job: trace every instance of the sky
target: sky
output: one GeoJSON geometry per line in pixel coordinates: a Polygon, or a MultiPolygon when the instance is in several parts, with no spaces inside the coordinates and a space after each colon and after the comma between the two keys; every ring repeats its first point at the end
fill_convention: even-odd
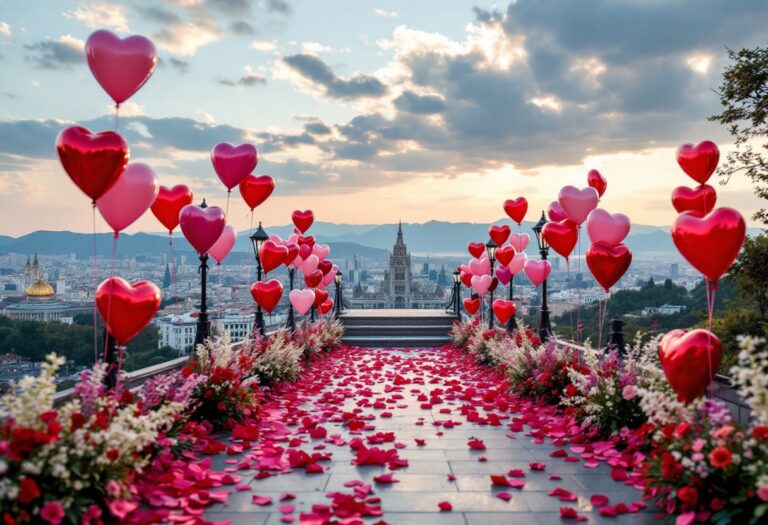
{"type": "MultiPolygon", "coordinates": [[[[727,62],[726,49],[767,45],[768,2],[761,0],[522,0],[499,4],[457,0],[384,1],[350,0],[0,0],[0,234],[19,236],[39,229],[92,231],[90,200],[71,183],[55,157],[54,140],[61,128],[78,123],[98,132],[115,128],[112,102],[91,76],[83,54],[84,41],[93,30],[108,29],[123,37],[139,33],[154,40],[160,63],[146,85],[122,106],[118,130],[131,145],[131,159],[152,165],[163,185],[189,184],[198,200],[225,207],[227,194],[211,167],[209,152],[217,142],[254,143],[261,154],[256,173],[275,177],[276,193],[254,215],[266,224],[288,224],[293,209],[313,209],[318,220],[352,224],[444,221],[491,222],[501,218],[504,199],[526,196],[532,221],[565,184],[585,186],[588,169],[598,168],[609,182],[601,207],[626,214],[637,224],[668,225],[676,218],[668,197],[676,185],[694,185],[674,162],[677,145],[709,139],[719,143],[723,155],[732,147],[726,130],[706,119],[719,111],[716,90],[727,62]]],[[[735,207],[747,217],[762,206],[745,178],[738,176],[719,188],[719,204],[735,207]]],[[[228,222],[247,230],[251,216],[235,190],[229,206],[228,222]]],[[[161,231],[160,225],[149,212],[127,231],[161,231]]],[[[96,229],[108,231],[101,219],[96,229]]]]}

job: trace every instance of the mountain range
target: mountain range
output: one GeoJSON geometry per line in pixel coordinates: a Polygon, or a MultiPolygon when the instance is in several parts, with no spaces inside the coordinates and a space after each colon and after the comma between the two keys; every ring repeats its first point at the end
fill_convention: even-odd
{"type": "MultiPolygon", "coordinates": [[[[330,244],[332,257],[345,258],[357,255],[372,258],[385,258],[396,240],[397,224],[374,224],[356,225],[316,222],[309,232],[317,238],[318,242],[330,244]]],[[[487,241],[488,224],[482,223],[431,221],[424,223],[406,223],[402,225],[405,243],[414,255],[453,256],[466,254],[466,246],[469,241],[487,241]]],[[[79,259],[92,256],[94,239],[92,234],[66,231],[48,231],[40,230],[17,238],[0,235],[0,253],[43,254],[49,255],[74,253],[79,259]]],[[[672,242],[668,227],[633,225],[632,230],[625,242],[637,257],[663,254],[673,258],[679,256],[672,242]]],[[[168,234],[152,233],[123,234],[118,239],[118,257],[162,253],[168,250],[168,234]]],[[[253,256],[248,231],[240,231],[232,258],[253,256]]],[[[113,238],[111,233],[96,234],[97,254],[106,257],[112,256],[113,238]]],[[[173,237],[174,249],[179,253],[192,253],[192,248],[178,231],[173,237]]],[[[287,238],[293,231],[293,225],[266,227],[268,233],[287,238]]],[[[531,229],[534,223],[525,221],[519,230],[532,236],[527,252],[531,254],[536,243],[531,229]]],[[[749,228],[748,235],[756,235],[761,231],[756,228],[749,228]]],[[[582,244],[582,251],[586,250],[586,240],[582,244]]],[[[519,231],[515,224],[512,231],[519,231]]]]}

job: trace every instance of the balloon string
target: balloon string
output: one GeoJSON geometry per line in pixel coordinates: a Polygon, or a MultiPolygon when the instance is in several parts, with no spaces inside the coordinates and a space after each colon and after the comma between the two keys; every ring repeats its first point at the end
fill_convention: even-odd
{"type": "Polygon", "coordinates": [[[117,133],[118,129],[119,109],[120,106],[119,103],[116,103],[115,106],[115,130],[117,133]]]}
{"type": "Polygon", "coordinates": [[[169,231],[169,238],[170,256],[171,260],[170,263],[174,297],[176,301],[176,305],[177,315],[181,315],[183,305],[178,294],[177,285],[177,270],[175,258],[172,231],[169,231]]]}
{"type": "Polygon", "coordinates": [[[573,314],[573,296],[572,283],[570,273],[570,262],[568,258],[566,258],[567,275],[568,291],[568,297],[569,319],[571,337],[571,341],[575,341],[574,333],[573,314]]]}
{"type": "Polygon", "coordinates": [[[220,317],[222,313],[221,302],[220,294],[222,285],[222,264],[217,262],[218,284],[215,294],[216,299],[216,303],[218,311],[220,317]]]}
{"type": "Polygon", "coordinates": [[[230,202],[231,190],[228,190],[227,195],[226,207],[225,212],[225,222],[229,214],[228,213],[229,204],[230,202]]]}
{"type": "Polygon", "coordinates": [[[96,364],[98,360],[98,338],[97,307],[95,299],[96,291],[98,284],[97,248],[96,225],[96,205],[94,200],[93,204],[92,215],[93,245],[92,270],[93,286],[93,306],[92,310],[94,339],[94,364],[96,364]]]}
{"type": "Polygon", "coordinates": [[[119,353],[117,367],[116,380],[116,384],[114,390],[114,395],[117,396],[120,390],[120,377],[122,366],[124,351],[125,347],[121,344],[119,348],[119,353]]]}
{"type": "MultiPolygon", "coordinates": [[[[247,280],[246,282],[249,287],[251,283],[252,273],[252,268],[250,264],[246,264],[247,268],[247,280]]],[[[249,236],[253,234],[253,233],[254,212],[252,208],[250,217],[249,236]]]]}
{"type": "MultiPolygon", "coordinates": [[[[580,314],[581,300],[581,287],[577,285],[577,328],[576,326],[577,340],[578,344],[582,343],[581,342],[582,334],[582,330],[580,314]]],[[[579,225],[578,230],[578,243],[577,276],[578,278],[581,274],[581,225],[579,225]]]]}
{"type": "MultiPolygon", "coordinates": [[[[113,240],[113,246],[111,264],[110,274],[109,278],[111,279],[114,277],[117,246],[118,238],[118,234],[116,231],[113,240]]],[[[107,317],[104,321],[105,327],[109,326],[111,311],[113,284],[110,280],[109,296],[108,300],[107,317]]],[[[107,347],[109,340],[108,327],[105,330],[105,335],[103,359],[105,362],[107,354],[107,347]]]]}
{"type": "MultiPolygon", "coordinates": [[[[714,379],[714,372],[712,369],[712,361],[711,357],[712,347],[711,335],[713,320],[713,314],[715,299],[715,283],[711,283],[708,279],[705,279],[705,285],[707,293],[708,325],[708,330],[710,334],[708,334],[707,355],[708,373],[710,378],[714,379]],[[710,284],[713,286],[710,292],[710,284]]],[[[714,398],[714,382],[710,380],[710,398],[714,398]]]]}
{"type": "Polygon", "coordinates": [[[600,297],[598,297],[598,343],[597,348],[599,352],[602,347],[602,339],[601,341],[602,335],[603,322],[602,313],[602,301],[600,297]]]}

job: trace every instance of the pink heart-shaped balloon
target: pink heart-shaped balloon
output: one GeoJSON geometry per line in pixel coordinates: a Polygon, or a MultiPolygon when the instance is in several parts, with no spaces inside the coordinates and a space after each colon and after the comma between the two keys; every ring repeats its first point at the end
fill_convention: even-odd
{"type": "Polygon", "coordinates": [[[474,258],[470,261],[469,266],[470,272],[474,275],[484,275],[490,273],[490,261],[487,259],[480,259],[474,258]]]}
{"type": "Polygon", "coordinates": [[[596,188],[588,187],[580,189],[569,185],[562,188],[559,193],[558,200],[561,207],[567,216],[578,225],[583,224],[591,211],[596,208],[599,200],[599,196],[596,188]]]}
{"type": "Polygon", "coordinates": [[[314,272],[318,268],[319,260],[318,255],[311,254],[304,260],[300,267],[301,271],[305,276],[314,272]]]}
{"type": "Polygon", "coordinates": [[[88,64],[96,80],[117,105],[123,102],[129,98],[144,85],[151,75],[157,64],[156,50],[154,44],[146,37],[135,35],[122,39],[108,30],[100,30],[91,34],[86,42],[85,49],[88,64]]]}
{"type": "Polygon", "coordinates": [[[337,272],[331,271],[324,275],[322,280],[321,283],[323,286],[327,286],[334,282],[335,277],[337,272]]]}
{"type": "Polygon", "coordinates": [[[595,208],[589,215],[587,219],[587,231],[590,239],[594,244],[601,241],[611,246],[615,246],[623,241],[630,231],[630,219],[625,215],[620,213],[612,214],[601,208],[595,208]]]}
{"type": "Polygon", "coordinates": [[[305,315],[313,305],[315,298],[315,292],[310,289],[295,289],[290,292],[289,297],[290,303],[299,315],[305,315]]]}
{"type": "Polygon", "coordinates": [[[323,244],[321,245],[316,243],[313,247],[313,253],[318,256],[321,261],[325,259],[329,255],[330,251],[330,246],[323,244]]]}
{"type": "Polygon", "coordinates": [[[215,145],[211,153],[211,158],[215,172],[224,185],[229,190],[240,184],[242,180],[254,170],[258,162],[258,154],[256,148],[250,144],[243,144],[236,146],[226,142],[215,145]]]}
{"type": "Polygon", "coordinates": [[[310,254],[312,254],[313,249],[310,245],[302,244],[303,245],[299,245],[299,255],[298,255],[302,260],[307,258],[310,254]]]}
{"type": "Polygon", "coordinates": [[[551,271],[551,265],[548,260],[530,259],[525,262],[524,271],[527,276],[533,284],[537,287],[542,284],[549,275],[551,271]]]}
{"type": "Polygon", "coordinates": [[[223,210],[216,206],[212,206],[205,209],[196,205],[187,205],[180,211],[180,225],[182,233],[187,240],[200,255],[205,254],[219,238],[225,226],[225,219],[223,210]]]}
{"type": "Polygon", "coordinates": [[[116,233],[120,232],[141,217],[152,205],[159,192],[159,182],[156,174],[148,165],[141,163],[130,163],[117,180],[96,202],[98,208],[105,220],[116,233]]]}
{"type": "Polygon", "coordinates": [[[491,276],[487,274],[482,275],[473,275],[471,279],[471,285],[474,290],[480,295],[485,294],[489,289],[492,284],[493,280],[491,276]]]}
{"type": "Polygon", "coordinates": [[[209,255],[220,264],[228,255],[234,246],[237,238],[237,233],[234,227],[230,225],[226,225],[218,239],[208,251],[209,255]]]}
{"type": "Polygon", "coordinates": [[[558,201],[552,201],[548,207],[547,214],[550,220],[554,222],[560,222],[568,218],[568,216],[563,210],[558,201]]]}
{"type": "Polygon", "coordinates": [[[515,248],[516,252],[523,252],[529,243],[531,237],[526,233],[510,233],[508,241],[510,245],[511,245],[515,248]]]}
{"type": "Polygon", "coordinates": [[[500,266],[495,269],[495,274],[498,279],[503,285],[507,285],[511,279],[512,275],[509,270],[507,266],[500,266]]]}
{"type": "Polygon", "coordinates": [[[527,260],[527,255],[521,252],[517,252],[513,258],[507,266],[508,269],[513,276],[517,274],[522,271],[524,267],[527,260]]]}

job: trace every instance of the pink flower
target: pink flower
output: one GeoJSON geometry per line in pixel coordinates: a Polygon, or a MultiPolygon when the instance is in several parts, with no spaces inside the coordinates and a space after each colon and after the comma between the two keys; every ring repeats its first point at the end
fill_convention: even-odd
{"type": "Polygon", "coordinates": [[[81,519],[81,525],[103,525],[101,518],[102,514],[102,510],[96,504],[92,504],[82,516],[81,519]]]}
{"type": "Polygon", "coordinates": [[[109,480],[106,485],[106,489],[107,493],[111,498],[116,499],[120,496],[121,492],[121,488],[119,484],[114,480],[109,480]]]}
{"type": "Polygon", "coordinates": [[[130,501],[124,500],[114,500],[108,502],[108,506],[111,514],[120,520],[125,520],[126,516],[132,512],[138,507],[138,503],[130,501]]]}
{"type": "Polygon", "coordinates": [[[59,525],[62,521],[64,517],[64,509],[60,501],[48,501],[43,507],[40,514],[41,518],[52,525],[59,525]]]}
{"type": "Polygon", "coordinates": [[[768,486],[763,486],[758,488],[757,494],[759,498],[763,501],[768,501],[768,486]]]}
{"type": "Polygon", "coordinates": [[[713,435],[717,438],[722,438],[726,437],[734,430],[733,426],[726,425],[718,429],[713,435]]]}
{"type": "Polygon", "coordinates": [[[703,438],[699,438],[694,441],[692,447],[695,452],[700,452],[703,448],[705,446],[706,442],[703,438]]]}
{"type": "Polygon", "coordinates": [[[622,397],[626,400],[630,400],[636,397],[637,393],[635,389],[634,385],[626,385],[623,389],[622,393],[622,397]]]}

